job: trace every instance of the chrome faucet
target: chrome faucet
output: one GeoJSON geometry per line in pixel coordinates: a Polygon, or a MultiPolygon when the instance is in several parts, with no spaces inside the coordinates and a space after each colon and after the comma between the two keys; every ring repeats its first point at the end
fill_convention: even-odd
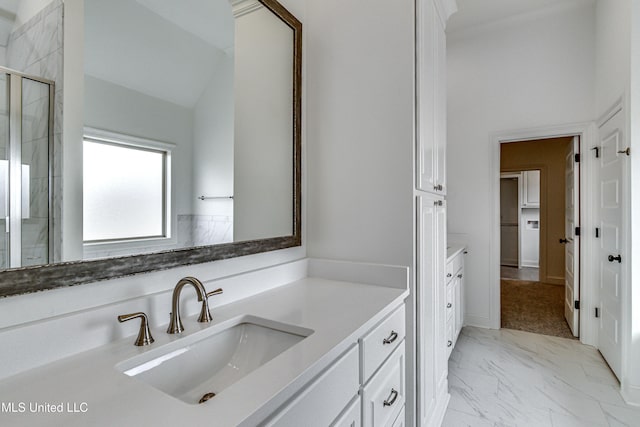
{"type": "Polygon", "coordinates": [[[183,277],[176,285],[173,291],[172,300],[172,310],[170,314],[170,322],[166,333],[173,334],[181,333],[184,329],[181,319],[179,308],[180,296],[183,287],[188,284],[193,285],[196,290],[198,301],[202,301],[202,307],[198,322],[210,322],[212,319],[209,309],[208,302],[208,297],[214,295],[224,293],[221,288],[208,293],[206,291],[203,284],[196,278],[192,277],[183,277]]]}

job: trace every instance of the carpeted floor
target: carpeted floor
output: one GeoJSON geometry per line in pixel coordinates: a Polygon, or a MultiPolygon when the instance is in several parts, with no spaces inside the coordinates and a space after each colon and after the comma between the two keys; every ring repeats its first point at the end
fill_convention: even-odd
{"type": "Polygon", "coordinates": [[[501,279],[501,328],[513,329],[541,334],[569,338],[574,338],[564,318],[564,287],[545,283],[519,280],[501,279]]]}

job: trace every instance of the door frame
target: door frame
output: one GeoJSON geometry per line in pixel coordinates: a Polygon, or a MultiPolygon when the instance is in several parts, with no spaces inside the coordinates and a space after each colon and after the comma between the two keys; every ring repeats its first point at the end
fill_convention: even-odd
{"type": "MultiPolygon", "coordinates": [[[[593,174],[595,164],[591,149],[595,145],[598,128],[594,122],[579,123],[508,131],[492,133],[489,138],[491,157],[491,195],[492,201],[490,255],[490,318],[492,328],[500,329],[501,323],[500,300],[500,149],[501,143],[517,142],[530,140],[577,136],[580,137],[580,200],[581,222],[580,256],[582,260],[592,260],[594,255],[593,250],[594,236],[589,231],[595,227],[592,208],[595,182],[593,174]]],[[[593,262],[580,262],[580,342],[591,345],[597,345],[597,319],[589,314],[594,312],[597,287],[591,270],[593,262]]]]}

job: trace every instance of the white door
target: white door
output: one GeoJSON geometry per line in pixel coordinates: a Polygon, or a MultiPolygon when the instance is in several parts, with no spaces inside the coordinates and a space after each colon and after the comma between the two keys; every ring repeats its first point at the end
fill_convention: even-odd
{"type": "Polygon", "coordinates": [[[576,307],[580,299],[579,274],[579,237],[575,231],[579,224],[579,164],[574,157],[579,153],[579,138],[575,136],[572,142],[567,149],[566,157],[565,178],[565,235],[564,239],[565,247],[565,291],[564,314],[568,324],[574,336],[579,337],[579,309],[576,307]]]}
{"type": "Polygon", "coordinates": [[[623,198],[625,185],[623,179],[627,169],[626,136],[623,132],[623,113],[619,112],[599,128],[599,167],[597,209],[598,243],[596,251],[599,270],[599,294],[598,301],[599,319],[598,348],[616,375],[620,378],[621,358],[621,321],[622,305],[621,301],[622,269],[628,255],[624,252],[626,235],[623,225],[623,211],[626,204],[623,198]]]}

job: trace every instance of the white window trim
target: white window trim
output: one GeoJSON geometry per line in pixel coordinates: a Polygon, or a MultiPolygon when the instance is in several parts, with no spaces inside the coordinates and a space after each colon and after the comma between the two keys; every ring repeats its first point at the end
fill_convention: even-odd
{"type": "Polygon", "coordinates": [[[129,252],[134,253],[141,253],[154,252],[164,249],[171,249],[177,242],[172,214],[175,210],[173,205],[172,192],[172,152],[177,144],[143,138],[90,127],[84,127],[83,140],[88,139],[125,146],[161,151],[166,153],[165,192],[165,223],[166,236],[157,236],[107,241],[83,242],[85,258],[100,257],[101,253],[106,251],[113,252],[115,256],[129,252]]]}

